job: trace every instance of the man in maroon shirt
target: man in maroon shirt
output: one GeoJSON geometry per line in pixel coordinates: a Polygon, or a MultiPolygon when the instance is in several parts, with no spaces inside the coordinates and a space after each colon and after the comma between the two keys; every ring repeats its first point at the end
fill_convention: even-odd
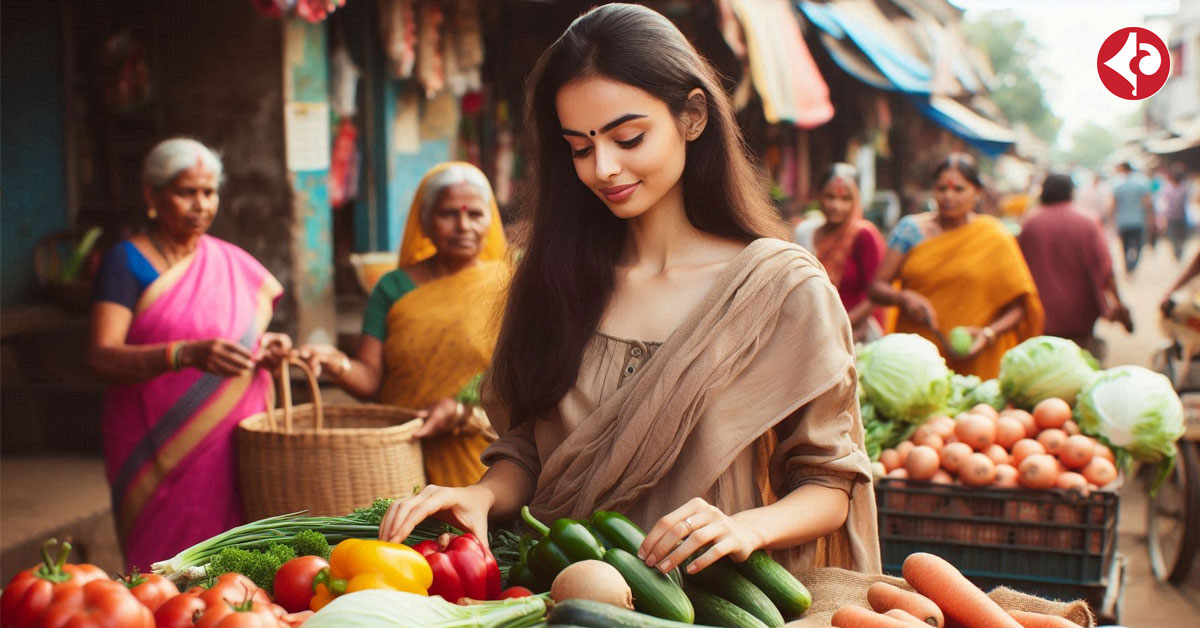
{"type": "Polygon", "coordinates": [[[1081,213],[1071,203],[1074,187],[1069,175],[1049,174],[1043,184],[1040,207],[1026,218],[1018,241],[1034,279],[1045,310],[1045,334],[1070,339],[1102,358],[1103,348],[1093,335],[1094,322],[1101,317],[1121,322],[1129,332],[1133,329],[1129,311],[1121,301],[1117,291],[1109,251],[1100,225],[1094,217],[1081,213]]]}

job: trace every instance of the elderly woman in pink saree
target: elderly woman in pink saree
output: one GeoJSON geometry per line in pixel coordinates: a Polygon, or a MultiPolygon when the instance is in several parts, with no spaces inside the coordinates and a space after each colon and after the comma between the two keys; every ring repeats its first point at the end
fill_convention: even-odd
{"type": "Polygon", "coordinates": [[[215,154],[202,144],[187,138],[162,141],[148,156],[143,173],[144,193],[152,225],[147,232],[115,245],[106,256],[93,296],[89,366],[110,385],[105,399],[102,431],[114,512],[127,566],[141,568],[243,522],[238,494],[234,430],[240,419],[263,410],[270,376],[268,370],[292,347],[288,336],[265,332],[282,289],[278,281],[244,250],[206,234],[216,213],[222,166],[215,154]]]}

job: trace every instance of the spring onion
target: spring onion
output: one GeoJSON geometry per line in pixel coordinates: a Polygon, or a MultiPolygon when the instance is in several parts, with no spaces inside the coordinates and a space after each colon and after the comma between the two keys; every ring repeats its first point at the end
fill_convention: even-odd
{"type": "MultiPolygon", "coordinates": [[[[217,554],[228,548],[251,549],[264,549],[272,543],[292,544],[299,533],[305,530],[313,530],[322,534],[330,545],[349,538],[377,538],[382,517],[390,501],[378,498],[372,506],[357,510],[349,515],[332,517],[303,517],[303,511],[271,517],[236,527],[183,550],[173,558],[151,564],[152,571],[180,584],[206,579],[208,575],[206,567],[217,554]]],[[[426,540],[434,540],[441,534],[453,529],[443,523],[431,520],[420,523],[405,542],[410,545],[426,540]]]]}

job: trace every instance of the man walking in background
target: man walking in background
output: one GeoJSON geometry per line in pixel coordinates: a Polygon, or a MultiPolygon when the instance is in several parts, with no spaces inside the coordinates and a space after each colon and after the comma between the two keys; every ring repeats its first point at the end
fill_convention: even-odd
{"type": "Polygon", "coordinates": [[[1093,334],[1096,319],[1102,317],[1122,323],[1128,332],[1133,330],[1130,312],[1119,297],[1107,245],[1099,220],[1078,210],[1072,202],[1073,186],[1071,178],[1064,174],[1049,174],[1043,184],[1039,207],[1025,218],[1018,241],[1034,280],[1045,311],[1044,334],[1070,339],[1103,360],[1104,346],[1093,334]]]}
{"type": "Polygon", "coordinates": [[[1152,234],[1155,227],[1152,196],[1149,187],[1140,175],[1136,174],[1129,162],[1123,162],[1117,166],[1117,179],[1113,189],[1113,215],[1121,242],[1127,274],[1132,274],[1138,264],[1145,239],[1148,230],[1152,234]]]}

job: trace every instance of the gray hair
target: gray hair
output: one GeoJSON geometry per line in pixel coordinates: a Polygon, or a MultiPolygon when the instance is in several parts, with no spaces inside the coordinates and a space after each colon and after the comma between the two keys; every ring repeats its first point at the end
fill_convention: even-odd
{"type": "Polygon", "coordinates": [[[425,183],[425,187],[419,209],[422,226],[428,230],[433,211],[446,189],[459,184],[468,184],[475,188],[488,206],[492,204],[493,196],[491,186],[485,175],[478,169],[470,166],[454,164],[430,176],[425,183]]]}
{"type": "Polygon", "coordinates": [[[180,137],[165,140],[158,143],[146,156],[142,173],[142,183],[157,191],[169,184],[182,172],[196,166],[198,162],[206,169],[214,173],[219,183],[223,178],[223,165],[219,157],[212,149],[193,139],[180,137]]]}

